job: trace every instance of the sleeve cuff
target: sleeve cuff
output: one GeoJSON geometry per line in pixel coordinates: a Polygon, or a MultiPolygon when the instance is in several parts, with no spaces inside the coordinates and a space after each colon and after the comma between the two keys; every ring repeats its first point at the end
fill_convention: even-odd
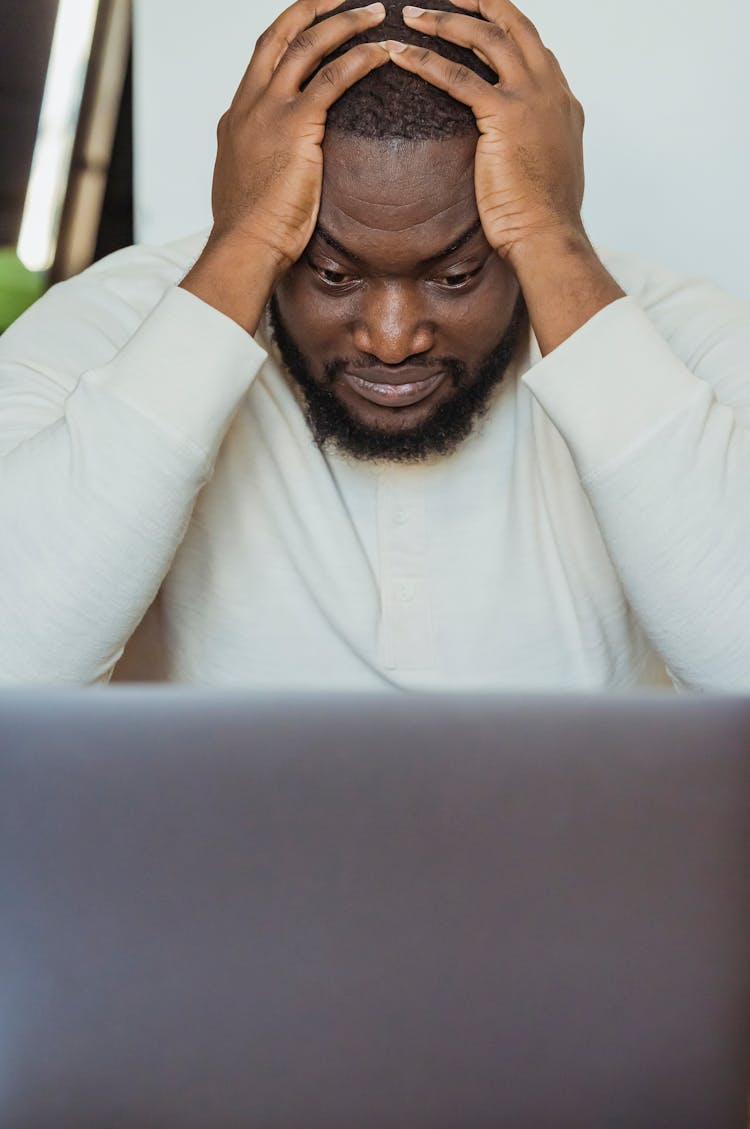
{"type": "Polygon", "coordinates": [[[268,356],[261,346],[235,322],[179,286],[172,286],[129,342],[99,376],[108,390],[144,416],[199,450],[210,459],[214,458],[236,411],[268,356]]]}
{"type": "Polygon", "coordinates": [[[657,431],[677,415],[691,407],[705,387],[676,356],[634,299],[626,297],[608,306],[524,376],[523,381],[565,439],[582,478],[592,478],[624,456],[629,449],[657,431]]]}

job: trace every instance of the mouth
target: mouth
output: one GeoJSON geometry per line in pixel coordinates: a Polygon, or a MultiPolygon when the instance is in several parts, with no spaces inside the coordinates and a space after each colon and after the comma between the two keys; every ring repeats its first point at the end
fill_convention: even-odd
{"type": "Polygon", "coordinates": [[[445,371],[437,373],[423,381],[400,384],[370,381],[346,371],[342,376],[350,388],[365,399],[377,405],[391,407],[407,407],[418,403],[430,396],[444,381],[447,375],[445,371]]]}

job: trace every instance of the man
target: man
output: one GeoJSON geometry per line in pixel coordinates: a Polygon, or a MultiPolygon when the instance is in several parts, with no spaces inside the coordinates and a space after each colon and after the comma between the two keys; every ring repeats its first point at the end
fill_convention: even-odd
{"type": "Polygon", "coordinates": [[[231,107],[220,123],[211,234],[165,248],[124,251],[52,292],[3,339],[0,354],[2,493],[0,676],[6,682],[80,684],[135,677],[278,689],[585,690],[675,685],[696,690],[746,690],[750,684],[750,314],[716,289],[593,250],[583,229],[582,110],[534,27],[508,0],[442,0],[432,9],[299,0],[262,37],[231,107]]]}

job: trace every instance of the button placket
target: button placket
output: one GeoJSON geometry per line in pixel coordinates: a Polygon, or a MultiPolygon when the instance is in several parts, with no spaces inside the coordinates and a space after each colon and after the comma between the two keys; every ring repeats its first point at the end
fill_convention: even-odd
{"type": "Polygon", "coordinates": [[[379,640],[380,661],[386,669],[415,670],[434,668],[434,637],[429,579],[429,549],[423,492],[419,484],[400,483],[384,475],[380,481],[378,491],[378,520],[381,596],[381,618],[379,640]]]}

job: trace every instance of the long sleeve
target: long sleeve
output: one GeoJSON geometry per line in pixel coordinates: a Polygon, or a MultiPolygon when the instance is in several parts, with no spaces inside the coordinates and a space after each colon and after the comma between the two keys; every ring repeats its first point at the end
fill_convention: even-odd
{"type": "Polygon", "coordinates": [[[678,685],[698,691],[747,691],[750,686],[750,309],[705,282],[683,283],[657,271],[639,292],[606,308],[560,348],[531,369],[524,381],[566,441],[632,608],[678,685]]]}
{"type": "Polygon", "coordinates": [[[115,268],[99,267],[53,290],[0,340],[0,683],[77,685],[106,680],[159,589],[187,529],[198,494],[209,479],[219,448],[239,405],[266,355],[238,326],[174,284],[182,272],[169,267],[174,278],[164,286],[162,264],[150,272],[136,248],[118,259],[115,268]]]}

